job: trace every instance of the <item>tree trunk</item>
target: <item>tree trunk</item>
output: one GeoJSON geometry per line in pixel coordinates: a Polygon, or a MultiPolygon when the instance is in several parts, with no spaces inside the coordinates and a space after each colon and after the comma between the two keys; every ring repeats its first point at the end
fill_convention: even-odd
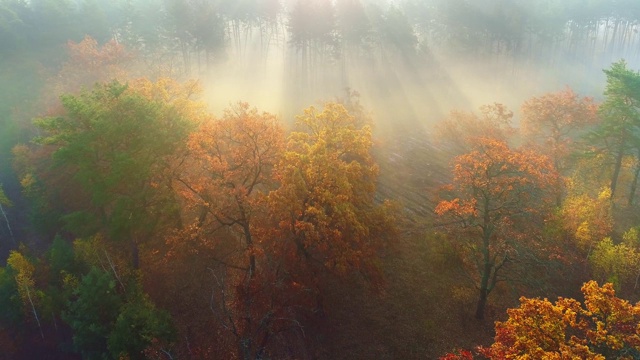
{"type": "Polygon", "coordinates": [[[484,312],[486,305],[489,292],[489,281],[491,276],[491,272],[493,265],[491,262],[489,251],[489,242],[487,237],[484,242],[486,246],[484,247],[483,252],[484,263],[481,278],[480,291],[479,298],[475,315],[475,318],[479,320],[484,320],[484,312]]]}
{"type": "MultiPolygon", "coordinates": [[[[477,306],[475,318],[479,320],[484,320],[484,311],[486,304],[488,295],[490,290],[489,283],[493,266],[492,260],[490,254],[490,242],[491,232],[486,226],[483,230],[483,247],[482,251],[483,255],[483,267],[481,272],[480,295],[477,306]]],[[[485,218],[488,218],[488,213],[486,213],[485,218]]]]}
{"type": "Polygon", "coordinates": [[[28,299],[30,303],[32,310],[33,313],[39,329],[42,339],[44,339],[44,336],[42,328],[36,309],[31,297],[30,292],[28,286],[25,286],[26,291],[27,293],[28,299]]]}
{"type": "Polygon", "coordinates": [[[624,156],[624,150],[626,137],[623,135],[616,157],[614,172],[612,176],[610,187],[611,192],[610,201],[614,199],[618,179],[622,165],[622,161],[624,156]]]}
{"type": "Polygon", "coordinates": [[[16,241],[12,230],[10,224],[9,220],[3,207],[2,208],[2,204],[0,204],[0,214],[1,212],[5,220],[9,233],[14,245],[16,244],[16,241]]]}
{"type": "Polygon", "coordinates": [[[484,314],[487,301],[488,293],[487,289],[481,289],[480,292],[480,297],[478,301],[476,310],[475,317],[478,320],[484,320],[484,314]]]}
{"type": "MultiPolygon", "coordinates": [[[[251,281],[254,275],[256,266],[256,261],[254,252],[254,248],[249,223],[245,220],[242,225],[246,243],[247,249],[249,252],[249,281],[251,281]]],[[[242,209],[242,211],[244,217],[244,212],[242,209]]]]}

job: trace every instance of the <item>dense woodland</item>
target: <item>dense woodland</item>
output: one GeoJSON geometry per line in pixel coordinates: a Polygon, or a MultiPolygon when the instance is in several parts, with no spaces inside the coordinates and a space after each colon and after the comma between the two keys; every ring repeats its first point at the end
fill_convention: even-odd
{"type": "Polygon", "coordinates": [[[400,1],[368,0],[0,0],[0,359],[506,359],[640,359],[640,222],[640,3],[636,0],[404,0],[400,1]]]}

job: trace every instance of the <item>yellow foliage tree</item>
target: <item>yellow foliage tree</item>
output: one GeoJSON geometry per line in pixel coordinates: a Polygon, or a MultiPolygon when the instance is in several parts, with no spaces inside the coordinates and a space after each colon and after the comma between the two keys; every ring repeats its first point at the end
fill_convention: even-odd
{"type": "Polygon", "coordinates": [[[208,117],[206,103],[199,100],[203,90],[199,81],[195,80],[190,80],[181,82],[169,77],[161,77],[154,81],[147,78],[139,78],[129,82],[129,86],[132,91],[150,100],[170,106],[182,116],[189,119],[195,123],[200,123],[208,117]]]}
{"type": "Polygon", "coordinates": [[[35,288],[35,281],[33,276],[35,269],[34,265],[23,255],[16,251],[11,251],[7,260],[7,265],[11,267],[16,273],[15,278],[20,298],[26,311],[30,310],[40,330],[42,338],[44,338],[44,336],[36,308],[37,296],[37,292],[35,288]]]}
{"type": "Polygon", "coordinates": [[[276,178],[281,184],[280,188],[270,194],[273,215],[279,221],[280,237],[286,241],[278,245],[284,259],[294,268],[315,263],[342,276],[358,270],[375,283],[382,279],[377,254],[394,231],[394,219],[390,211],[391,204],[377,204],[374,200],[378,168],[371,154],[372,140],[372,130],[368,125],[364,125],[348,112],[342,104],[328,102],[321,111],[312,106],[297,118],[296,130],[290,134],[286,150],[276,169],[276,178]]]}
{"type": "Polygon", "coordinates": [[[579,248],[586,252],[590,251],[596,243],[610,234],[613,228],[613,221],[610,197],[610,188],[604,188],[595,199],[587,194],[570,194],[565,200],[561,209],[561,214],[565,230],[575,239],[579,248]]]}
{"type": "Polygon", "coordinates": [[[596,244],[589,258],[595,278],[604,281],[612,282],[618,290],[622,289],[623,284],[628,284],[633,282],[637,274],[637,270],[640,263],[640,254],[635,248],[630,246],[625,243],[614,244],[610,237],[607,237],[596,244]]]}
{"type": "Polygon", "coordinates": [[[633,359],[631,354],[640,352],[640,332],[638,326],[640,322],[640,304],[632,305],[627,301],[616,297],[613,285],[609,283],[601,287],[594,281],[588,281],[582,288],[585,300],[583,305],[573,299],[560,298],[554,304],[546,299],[531,299],[522,297],[520,307],[508,310],[509,318],[503,322],[495,322],[496,334],[494,343],[488,348],[478,348],[481,354],[490,359],[595,359],[599,360],[610,359],[633,359]]]}

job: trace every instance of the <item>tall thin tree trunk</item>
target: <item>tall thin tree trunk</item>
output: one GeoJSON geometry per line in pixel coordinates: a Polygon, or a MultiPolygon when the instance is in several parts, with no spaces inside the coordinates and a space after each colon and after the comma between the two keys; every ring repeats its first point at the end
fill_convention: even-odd
{"type": "Polygon", "coordinates": [[[0,211],[2,214],[4,218],[11,238],[14,245],[16,244],[16,241],[13,232],[11,228],[10,223],[2,205],[1,203],[0,206],[0,211]]]}
{"type": "Polygon", "coordinates": [[[25,286],[26,292],[27,292],[27,296],[31,306],[32,310],[33,313],[37,323],[42,339],[44,339],[44,336],[40,321],[35,308],[34,304],[30,295],[30,292],[28,286],[25,286]]]}

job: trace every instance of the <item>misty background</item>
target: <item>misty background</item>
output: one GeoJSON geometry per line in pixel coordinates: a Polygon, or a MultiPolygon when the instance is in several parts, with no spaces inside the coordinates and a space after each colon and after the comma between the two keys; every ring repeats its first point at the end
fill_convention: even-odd
{"type": "Polygon", "coordinates": [[[262,109],[278,113],[289,120],[302,108],[311,103],[343,96],[347,87],[360,93],[363,105],[372,111],[379,126],[405,124],[430,126],[451,109],[471,110],[485,103],[503,102],[515,110],[527,97],[569,86],[582,94],[601,94],[604,81],[601,69],[624,57],[632,68],[638,68],[640,3],[636,1],[558,0],[533,1],[519,0],[304,0],[139,0],[113,1],[83,0],[2,0],[0,7],[0,44],[4,64],[10,64],[24,57],[26,51],[39,52],[41,56],[11,69],[3,66],[2,84],[5,91],[14,88],[11,72],[52,73],[64,58],[63,45],[69,40],[78,42],[87,34],[102,44],[111,39],[123,44],[145,63],[143,70],[200,79],[207,92],[207,100],[216,112],[237,100],[244,100],[262,109]]]}

